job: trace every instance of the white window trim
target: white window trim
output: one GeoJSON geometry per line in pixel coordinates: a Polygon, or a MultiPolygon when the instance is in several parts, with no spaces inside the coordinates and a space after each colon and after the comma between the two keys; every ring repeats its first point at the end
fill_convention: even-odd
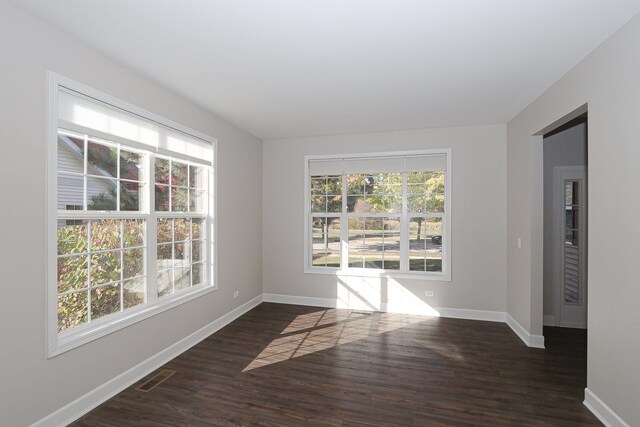
{"type": "MultiPolygon", "coordinates": [[[[109,334],[218,289],[217,280],[218,253],[217,246],[217,139],[150,112],[53,72],[49,71],[47,75],[48,92],[46,122],[47,163],[46,214],[46,256],[47,260],[46,283],[47,302],[46,307],[46,357],[50,358],[109,334]],[[173,129],[207,142],[212,145],[213,157],[211,164],[211,187],[206,231],[208,235],[207,259],[207,282],[175,293],[110,316],[58,333],[57,328],[57,219],[57,137],[59,124],[58,117],[58,90],[66,88],[142,117],[145,119],[173,129]]],[[[127,212],[113,212],[113,218],[127,218],[127,212]]],[[[174,157],[192,160],[189,156],[178,154],[174,157]]],[[[106,135],[95,135],[114,140],[119,138],[106,135]]],[[[129,141],[119,140],[126,145],[132,145],[129,141]]],[[[147,224],[155,228],[155,224],[151,221],[147,224]]],[[[172,217],[178,213],[167,213],[172,217]]],[[[152,186],[153,182],[149,181],[148,185],[152,186]]],[[[147,241],[147,251],[150,246],[147,241]]],[[[150,280],[149,270],[147,280],[150,280]]],[[[152,212],[150,217],[155,218],[152,212]]],[[[87,213],[77,212],[82,215],[87,213]]]]}
{"type": "MultiPolygon", "coordinates": [[[[329,155],[309,155],[304,157],[305,164],[304,171],[305,175],[304,182],[304,274],[320,274],[338,276],[376,277],[386,277],[394,279],[415,279],[451,282],[451,204],[452,172],[451,149],[444,148],[442,149],[432,149],[388,152],[360,153],[329,155]],[[412,156],[420,155],[445,155],[447,167],[445,175],[445,205],[442,249],[443,259],[443,265],[442,272],[397,272],[389,270],[345,267],[341,268],[329,267],[312,267],[311,262],[311,256],[310,245],[312,232],[309,226],[311,214],[310,209],[310,171],[309,166],[311,161],[320,160],[335,160],[355,158],[364,158],[412,156]]],[[[348,242],[341,240],[341,263],[344,267],[345,254],[348,249],[348,242]]],[[[406,220],[410,215],[404,212],[400,214],[396,213],[380,214],[382,216],[397,216],[406,220]]],[[[406,227],[402,227],[401,232],[404,236],[406,227]]],[[[401,245],[401,253],[405,253],[401,245]]],[[[334,216],[330,212],[327,216],[334,216]]]]}

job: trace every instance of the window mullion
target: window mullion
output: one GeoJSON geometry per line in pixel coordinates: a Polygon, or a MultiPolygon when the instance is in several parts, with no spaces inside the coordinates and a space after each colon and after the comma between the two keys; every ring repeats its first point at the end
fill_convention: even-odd
{"type": "Polygon", "coordinates": [[[340,227],[341,241],[341,253],[340,260],[341,258],[340,268],[345,269],[349,267],[348,260],[348,244],[349,228],[347,211],[348,207],[347,200],[347,181],[346,174],[342,174],[341,178],[342,180],[342,208],[340,217],[341,229],[340,227]]]}
{"type": "MultiPolygon", "coordinates": [[[[202,282],[212,286],[217,286],[215,271],[218,268],[215,256],[217,249],[217,235],[213,234],[218,232],[215,225],[218,217],[214,217],[216,212],[215,205],[217,202],[216,184],[217,176],[217,171],[214,167],[206,170],[206,192],[207,196],[204,205],[203,203],[205,218],[203,222],[205,226],[202,231],[206,244],[204,262],[205,267],[203,271],[204,277],[200,277],[202,282]]],[[[204,175],[199,179],[205,179],[204,175]]]]}
{"type": "Polygon", "coordinates": [[[87,164],[88,162],[88,138],[86,134],[84,137],[83,146],[84,150],[83,157],[83,210],[87,212],[88,206],[88,180],[87,176],[88,168],[87,164]]]}
{"type": "Polygon", "coordinates": [[[407,174],[406,172],[402,174],[402,209],[400,219],[400,272],[409,272],[409,244],[410,246],[409,238],[408,215],[407,192],[407,174]]]}
{"type": "Polygon", "coordinates": [[[124,311],[124,250],[125,246],[124,239],[124,222],[120,220],[120,281],[119,285],[120,295],[120,311],[124,311]]]}
{"type": "Polygon", "coordinates": [[[147,286],[146,299],[147,303],[158,300],[157,267],[157,218],[155,212],[155,178],[154,174],[155,168],[155,158],[151,153],[145,156],[145,165],[144,173],[148,184],[146,193],[144,210],[148,213],[146,228],[146,241],[147,251],[146,258],[147,286]]]}
{"type": "Polygon", "coordinates": [[[119,145],[117,146],[116,171],[116,211],[120,211],[121,203],[121,196],[120,167],[121,149],[119,145]]]}

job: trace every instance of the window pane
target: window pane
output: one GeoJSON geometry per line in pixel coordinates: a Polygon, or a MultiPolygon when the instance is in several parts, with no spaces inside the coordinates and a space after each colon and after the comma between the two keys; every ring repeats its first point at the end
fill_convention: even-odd
{"type": "Polygon", "coordinates": [[[412,217],[409,222],[409,269],[412,271],[425,271],[442,272],[442,218],[428,218],[412,217]]]}
{"type": "Polygon", "coordinates": [[[171,243],[158,245],[157,250],[157,269],[160,270],[171,269],[173,266],[173,255],[172,251],[173,247],[171,243]]]}
{"type": "Polygon", "coordinates": [[[182,290],[180,289],[185,289],[191,286],[191,267],[188,265],[184,266],[178,267],[174,269],[174,275],[175,291],[182,290]]]}
{"type": "Polygon", "coordinates": [[[160,212],[164,212],[169,211],[169,201],[170,187],[165,185],[157,184],[155,186],[155,210],[160,212]]]}
{"type": "Polygon", "coordinates": [[[117,178],[117,151],[116,147],[99,144],[90,140],[88,143],[87,160],[87,173],[93,175],[101,175],[113,178],[117,178]]]}
{"type": "Polygon", "coordinates": [[[348,212],[365,213],[377,213],[390,212],[388,213],[400,212],[402,208],[402,196],[386,196],[382,195],[380,196],[348,196],[347,205],[348,212]]]}
{"type": "Polygon", "coordinates": [[[87,177],[87,210],[102,210],[106,211],[113,210],[117,210],[117,180],[104,178],[92,177],[87,177]]]}
{"type": "Polygon", "coordinates": [[[384,258],[383,263],[383,268],[387,270],[400,270],[400,218],[383,218],[383,254],[384,258]]]}
{"type": "Polygon", "coordinates": [[[427,212],[432,213],[444,213],[444,194],[434,194],[427,197],[426,204],[427,212]]]}
{"type": "Polygon", "coordinates": [[[87,231],[87,220],[79,220],[80,224],[67,224],[63,221],[62,225],[58,224],[57,235],[57,251],[58,255],[78,253],[87,251],[88,236],[87,231]]]}
{"type": "Polygon", "coordinates": [[[402,208],[402,196],[380,196],[378,197],[367,197],[367,200],[372,207],[372,212],[401,212],[402,208]]]}
{"type": "Polygon", "coordinates": [[[409,212],[424,213],[444,213],[444,172],[414,172],[407,174],[407,190],[408,194],[407,199],[408,208],[409,212]]]}
{"type": "Polygon", "coordinates": [[[565,181],[565,205],[572,205],[573,203],[573,188],[572,181],[565,181]]]}
{"type": "Polygon", "coordinates": [[[342,176],[327,176],[326,191],[326,195],[342,195],[342,176]]]}
{"type": "Polygon", "coordinates": [[[188,187],[188,182],[187,177],[188,169],[187,164],[172,159],[172,167],[171,171],[172,173],[171,180],[171,184],[175,186],[181,186],[188,187]]]}
{"type": "Polygon", "coordinates": [[[203,261],[204,259],[204,245],[202,240],[197,240],[199,241],[194,241],[191,243],[192,247],[192,262],[196,262],[203,261]]]}
{"type": "Polygon", "coordinates": [[[191,221],[188,219],[182,218],[174,219],[174,241],[187,241],[190,237],[190,229],[191,221]]]}
{"type": "Polygon", "coordinates": [[[140,210],[139,200],[143,190],[143,185],[137,182],[122,181],[120,184],[120,211],[136,211],[140,210]]]}
{"type": "Polygon", "coordinates": [[[348,223],[349,228],[348,231],[348,258],[350,267],[356,267],[360,268],[364,267],[364,261],[366,252],[365,241],[365,218],[349,218],[348,223]]]}
{"type": "Polygon", "coordinates": [[[117,249],[121,247],[121,220],[91,220],[91,252],[103,250],[117,249]]]}
{"type": "Polygon", "coordinates": [[[326,197],[324,196],[312,196],[311,199],[311,212],[315,213],[319,213],[326,212],[326,197]]]}
{"type": "Polygon", "coordinates": [[[84,139],[69,136],[59,133],[58,136],[57,161],[57,168],[58,172],[64,171],[82,174],[84,173],[84,139]]]}
{"type": "Polygon", "coordinates": [[[407,208],[410,213],[426,213],[426,198],[423,194],[421,195],[407,195],[407,208]]]}
{"type": "Polygon", "coordinates": [[[313,245],[312,252],[312,265],[326,267],[340,267],[340,255],[341,251],[340,232],[340,218],[322,217],[320,218],[314,218],[312,224],[313,245]]]}
{"type": "Polygon", "coordinates": [[[103,220],[91,220],[91,252],[113,249],[117,249],[121,247],[120,238],[120,231],[121,221],[118,219],[107,219],[103,220]]]}
{"type": "Polygon", "coordinates": [[[383,268],[383,218],[365,218],[364,243],[364,267],[378,269],[383,268]]]}
{"type": "Polygon", "coordinates": [[[188,204],[188,189],[184,188],[176,187],[171,187],[171,198],[172,196],[171,205],[171,210],[175,212],[186,212],[188,204]]]}
{"type": "Polygon", "coordinates": [[[125,309],[144,303],[145,295],[145,287],[146,285],[144,276],[134,279],[123,282],[123,301],[125,309]]]}
{"type": "Polygon", "coordinates": [[[57,307],[58,321],[57,330],[60,331],[88,322],[88,310],[87,291],[82,291],[80,292],[63,295],[58,297],[58,309],[57,307]]]}
{"type": "Polygon", "coordinates": [[[366,175],[356,174],[350,174],[346,176],[347,186],[347,195],[364,195],[365,191],[365,181],[366,175]]]}
{"type": "Polygon", "coordinates": [[[108,252],[104,252],[93,254],[91,254],[90,277],[91,285],[94,286],[111,282],[119,281],[121,272],[120,257],[120,251],[112,251],[108,252]]]}
{"type": "Polygon", "coordinates": [[[444,183],[445,177],[444,172],[429,172],[426,176],[426,197],[427,195],[426,203],[427,211],[433,213],[444,213],[445,190],[444,183]]]}
{"type": "Polygon", "coordinates": [[[184,266],[190,264],[190,253],[191,245],[183,243],[175,243],[174,246],[174,251],[173,255],[174,263],[174,267],[179,267],[184,266]]]}
{"type": "Polygon", "coordinates": [[[157,242],[160,243],[171,242],[173,238],[173,219],[169,218],[161,218],[157,220],[157,242]]]}
{"type": "Polygon", "coordinates": [[[199,239],[204,237],[203,230],[204,225],[202,219],[193,219],[192,222],[192,238],[195,239],[199,239]]]}
{"type": "Polygon", "coordinates": [[[136,220],[128,219],[123,221],[123,229],[124,247],[144,246],[144,236],[145,224],[143,220],[136,220]]]}
{"type": "Polygon", "coordinates": [[[411,172],[407,174],[407,193],[410,194],[424,195],[426,191],[426,178],[427,172],[411,172]]]}
{"type": "Polygon", "coordinates": [[[88,287],[88,255],[81,255],[77,256],[69,256],[58,258],[57,263],[57,289],[58,293],[61,293],[69,291],[88,287]]]}
{"type": "Polygon", "coordinates": [[[157,283],[158,295],[159,297],[173,293],[173,287],[172,283],[173,279],[173,270],[166,270],[164,271],[158,271],[157,278],[157,283]]]}
{"type": "Polygon", "coordinates": [[[128,250],[123,250],[123,279],[134,278],[132,277],[144,275],[144,249],[132,249],[128,250]]]}
{"type": "Polygon", "coordinates": [[[326,177],[322,176],[320,177],[312,177],[310,181],[311,189],[311,195],[325,195],[326,193],[326,177]]]}
{"type": "Polygon", "coordinates": [[[195,189],[189,189],[189,212],[204,212],[204,202],[205,200],[204,195],[204,191],[195,189]]]}
{"type": "Polygon", "coordinates": [[[343,196],[340,195],[336,196],[329,196],[327,199],[327,212],[334,213],[340,213],[342,210],[342,197],[343,196]]]}
{"type": "Polygon", "coordinates": [[[197,188],[201,189],[204,188],[204,183],[205,175],[204,168],[200,166],[190,165],[189,168],[189,187],[193,188],[197,188]]]}
{"type": "Polygon", "coordinates": [[[371,208],[365,201],[364,196],[347,196],[347,212],[356,212],[358,213],[363,212],[370,212],[371,208]]]}
{"type": "Polygon", "coordinates": [[[84,178],[81,176],[76,176],[59,174],[57,178],[57,209],[62,210],[83,210],[84,202],[84,178]]]}
{"type": "Polygon", "coordinates": [[[353,174],[347,175],[348,194],[357,195],[391,195],[402,196],[402,173],[378,173],[376,174],[353,174]]]}
{"type": "Polygon", "coordinates": [[[402,196],[402,173],[388,173],[384,174],[379,174],[376,178],[375,192],[382,194],[389,195],[402,196]]]}
{"type": "Polygon", "coordinates": [[[159,157],[155,157],[155,182],[160,184],[164,184],[166,185],[170,184],[170,179],[169,160],[159,157]]]}
{"type": "Polygon", "coordinates": [[[195,286],[200,284],[203,282],[202,278],[203,280],[204,265],[201,263],[196,263],[198,264],[193,264],[191,267],[192,281],[192,285],[195,286]]]}
{"type": "Polygon", "coordinates": [[[91,289],[91,313],[92,319],[96,319],[100,317],[120,311],[120,285],[118,284],[91,289]]]}
{"type": "Polygon", "coordinates": [[[119,178],[122,179],[136,181],[144,181],[142,165],[142,156],[138,153],[121,149],[120,152],[120,174],[119,178]]]}

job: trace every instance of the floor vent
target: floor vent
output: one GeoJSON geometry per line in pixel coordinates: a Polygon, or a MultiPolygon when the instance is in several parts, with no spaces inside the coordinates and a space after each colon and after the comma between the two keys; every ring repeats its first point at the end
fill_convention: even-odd
{"type": "Polygon", "coordinates": [[[176,373],[176,371],[168,370],[162,370],[162,371],[138,387],[137,386],[136,390],[144,392],[148,392],[156,387],[176,373]]]}
{"type": "Polygon", "coordinates": [[[367,315],[373,315],[374,312],[372,311],[367,311],[361,310],[363,311],[356,310],[352,310],[351,309],[350,314],[367,315]]]}

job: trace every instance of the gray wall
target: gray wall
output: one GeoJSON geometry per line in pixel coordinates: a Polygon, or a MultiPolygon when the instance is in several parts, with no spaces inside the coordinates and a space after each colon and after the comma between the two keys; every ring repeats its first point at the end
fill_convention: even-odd
{"type": "Polygon", "coordinates": [[[49,26],[29,16],[4,0],[0,0],[0,50],[2,57],[0,95],[0,157],[2,161],[0,190],[2,242],[0,246],[1,287],[0,334],[3,348],[0,352],[0,424],[8,426],[29,425],[148,358],[261,293],[261,204],[262,154],[261,141],[192,105],[183,99],[114,63],[49,26]],[[51,70],[158,114],[218,138],[218,215],[219,221],[218,250],[219,290],[48,360],[45,347],[45,201],[45,136],[46,70],[51,70]],[[239,290],[240,298],[233,299],[234,290],[239,290]]]}
{"type": "Polygon", "coordinates": [[[554,168],[560,166],[587,166],[587,123],[582,123],[546,138],[543,143],[544,179],[544,270],[543,278],[544,284],[543,304],[544,308],[544,315],[555,315],[555,308],[556,304],[555,297],[553,261],[553,245],[555,240],[553,234],[553,222],[554,218],[553,205],[553,198],[554,194],[553,181],[554,168]]]}
{"type": "Polygon", "coordinates": [[[263,192],[263,281],[265,293],[269,293],[357,302],[359,298],[348,291],[346,285],[375,305],[395,302],[413,311],[423,306],[499,311],[506,311],[506,146],[504,125],[479,127],[449,128],[264,141],[263,192]],[[431,148],[452,148],[452,282],[406,279],[391,283],[378,279],[338,278],[334,275],[304,274],[304,156],[314,154],[337,154],[426,149],[431,148]],[[435,291],[434,297],[425,297],[425,290],[435,291]],[[387,297],[394,297],[394,301],[386,301],[387,297]]]}
{"type": "Polygon", "coordinates": [[[564,116],[588,103],[589,125],[589,142],[588,146],[589,174],[588,201],[589,233],[588,276],[589,280],[588,319],[588,388],[630,425],[640,425],[640,370],[637,365],[640,358],[640,311],[637,306],[640,299],[638,248],[640,233],[637,214],[640,210],[640,198],[638,169],[640,124],[640,16],[636,16],[582,61],[522,112],[508,123],[508,271],[507,305],[509,314],[533,334],[542,333],[543,298],[542,189],[542,137],[535,135],[564,116]],[[523,239],[522,249],[517,248],[518,237],[523,239]]]}

